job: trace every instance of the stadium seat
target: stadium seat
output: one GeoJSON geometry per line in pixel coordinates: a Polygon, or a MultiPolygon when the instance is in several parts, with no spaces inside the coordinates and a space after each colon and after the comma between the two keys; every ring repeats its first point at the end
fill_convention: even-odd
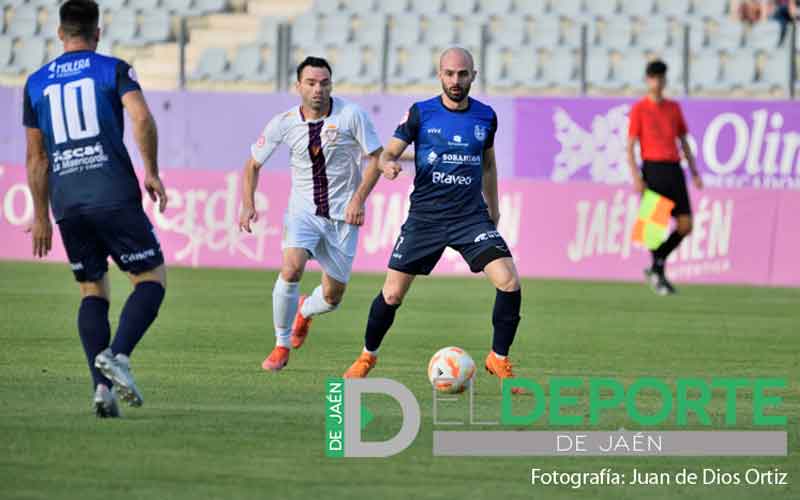
{"type": "Polygon", "coordinates": [[[201,56],[196,69],[191,77],[194,80],[202,80],[206,79],[217,80],[222,80],[229,79],[228,64],[226,50],[220,47],[210,47],[205,50],[201,56]]]}
{"type": "Polygon", "coordinates": [[[390,34],[390,40],[392,45],[412,46],[419,41],[421,34],[421,24],[419,15],[409,14],[398,14],[393,16],[390,34]]]}
{"type": "Polygon", "coordinates": [[[691,4],[690,0],[660,0],[658,3],[658,11],[660,15],[669,18],[673,18],[682,21],[688,16],[691,9],[691,4]]]}
{"type": "Polygon", "coordinates": [[[511,48],[519,46],[526,43],[528,36],[526,22],[524,18],[517,16],[506,16],[499,19],[499,24],[496,32],[492,35],[494,42],[502,46],[511,48]]]}
{"type": "Polygon", "coordinates": [[[690,85],[693,91],[712,90],[720,90],[724,87],[720,80],[721,72],[721,66],[718,52],[708,50],[697,53],[692,57],[690,67],[690,85]]]}
{"type": "Polygon", "coordinates": [[[559,48],[551,52],[549,63],[542,66],[542,80],[546,85],[556,87],[562,87],[568,89],[573,89],[578,88],[580,84],[577,65],[577,51],[570,49],[559,48]]]}
{"type": "Polygon", "coordinates": [[[45,9],[46,11],[46,19],[42,24],[39,31],[40,35],[45,38],[54,40],[58,38],[58,28],[60,23],[58,7],[57,5],[52,5],[45,9]]]}
{"type": "Polygon", "coordinates": [[[106,31],[106,36],[110,41],[134,45],[137,41],[137,35],[138,31],[137,22],[137,14],[132,8],[126,8],[114,12],[112,16],[111,21],[107,26],[106,31]]]}
{"type": "Polygon", "coordinates": [[[140,37],[144,41],[149,43],[162,42],[169,40],[171,33],[171,19],[169,14],[163,10],[158,9],[143,14],[140,37]]]}
{"type": "Polygon", "coordinates": [[[448,1],[444,3],[445,12],[451,15],[458,16],[467,19],[472,16],[473,16],[476,11],[479,0],[462,0],[460,1],[448,1]]]}
{"type": "MultiPolygon", "coordinates": [[[[694,20],[686,23],[682,28],[688,27],[689,31],[689,47],[691,52],[698,52],[704,50],[706,46],[706,41],[707,35],[704,21],[694,20]]],[[[681,33],[681,42],[675,45],[682,46],[683,41],[682,40],[683,35],[681,33]]]]}
{"type": "Polygon", "coordinates": [[[599,45],[609,48],[620,49],[627,48],[632,44],[633,30],[633,24],[630,19],[623,17],[617,17],[607,21],[605,27],[603,34],[599,41],[599,45]]]}
{"type": "Polygon", "coordinates": [[[38,14],[39,10],[38,6],[28,5],[20,5],[13,9],[13,16],[11,20],[6,34],[18,38],[25,38],[34,36],[38,31],[38,14]]]}
{"type": "Polygon", "coordinates": [[[353,37],[354,42],[364,45],[380,48],[382,48],[387,20],[387,17],[383,14],[369,14],[358,17],[358,27],[354,30],[353,37]]]}
{"type": "MultiPolygon", "coordinates": [[[[163,0],[163,8],[173,14],[183,15],[190,12],[192,7],[193,0],[163,0]]],[[[114,0],[120,2],[122,0],[114,0]]]]}
{"type": "Polygon", "coordinates": [[[5,36],[0,36],[0,73],[7,72],[11,64],[12,56],[13,41],[11,37],[5,36]]]}
{"type": "Polygon", "coordinates": [[[672,43],[669,23],[662,17],[651,17],[643,23],[636,39],[636,44],[639,48],[658,50],[671,45],[672,43]]]}
{"type": "Polygon", "coordinates": [[[733,50],[741,47],[744,33],[743,23],[726,19],[719,20],[717,30],[708,36],[708,45],[712,48],[733,50]]]}
{"type": "Polygon", "coordinates": [[[22,46],[17,47],[14,51],[12,64],[10,68],[12,73],[30,73],[40,68],[46,61],[46,42],[44,38],[31,37],[23,40],[22,46]]]}
{"type": "Polygon", "coordinates": [[[278,43],[278,39],[280,24],[287,22],[284,18],[270,16],[261,18],[256,41],[260,44],[272,47],[276,47],[278,43]]]}
{"type": "Polygon", "coordinates": [[[512,0],[491,0],[493,1],[483,2],[480,4],[481,12],[487,16],[494,16],[498,17],[507,15],[513,10],[513,4],[512,0]]]}
{"type": "Polygon", "coordinates": [[[128,0],[128,7],[142,12],[144,13],[151,12],[158,9],[159,4],[161,0],[128,0]]]}
{"type": "Polygon", "coordinates": [[[308,12],[298,16],[292,21],[291,38],[291,44],[293,47],[304,46],[313,46],[318,40],[320,24],[318,16],[313,13],[308,12]]]}
{"type": "Polygon", "coordinates": [[[491,87],[506,89],[510,88],[514,86],[507,63],[507,59],[509,57],[509,49],[500,45],[492,44],[487,47],[486,65],[486,77],[491,87]]]}
{"type": "Polygon", "coordinates": [[[329,15],[337,13],[341,10],[341,5],[339,0],[314,0],[312,8],[313,11],[324,15],[329,15]]]}
{"type": "Polygon", "coordinates": [[[343,0],[342,4],[345,11],[347,11],[357,15],[368,15],[372,13],[375,7],[375,0],[343,0]]]}
{"type": "Polygon", "coordinates": [[[194,0],[192,8],[192,13],[205,14],[224,11],[227,5],[227,0],[194,0]]]}
{"type": "Polygon", "coordinates": [[[232,64],[230,72],[233,78],[264,83],[274,81],[276,74],[276,67],[274,63],[275,58],[271,57],[267,63],[262,59],[262,45],[254,44],[240,46],[237,50],[236,55],[232,64]]]}
{"type": "Polygon", "coordinates": [[[344,83],[354,85],[374,85],[379,83],[380,77],[380,70],[369,72],[362,56],[363,50],[361,46],[350,45],[341,47],[340,54],[335,67],[336,74],[335,81],[338,83],[344,83]]]}
{"type": "Polygon", "coordinates": [[[750,50],[744,49],[731,53],[722,70],[722,80],[724,85],[730,89],[741,88],[749,89],[756,83],[756,60],[755,53],[750,50]]]}
{"type": "Polygon", "coordinates": [[[679,49],[673,49],[671,50],[665,50],[657,55],[661,60],[667,64],[668,68],[668,79],[671,85],[676,86],[683,86],[684,63],[684,59],[683,51],[679,49]]]}
{"type": "Polygon", "coordinates": [[[699,17],[711,19],[719,19],[724,18],[727,10],[728,0],[695,0],[693,3],[693,14],[699,17]]]}
{"type": "Polygon", "coordinates": [[[524,87],[533,87],[538,77],[539,71],[539,66],[538,55],[535,48],[528,46],[514,48],[511,53],[511,60],[509,70],[511,79],[516,85],[524,87]]]}
{"type": "Polygon", "coordinates": [[[537,18],[548,14],[550,10],[547,0],[516,0],[516,11],[517,15],[528,16],[537,18]]]}
{"type": "Polygon", "coordinates": [[[755,85],[759,90],[773,90],[779,88],[787,88],[789,84],[790,64],[788,51],[782,50],[778,50],[766,53],[766,60],[759,74],[759,78],[755,85]]]}
{"type": "Polygon", "coordinates": [[[443,0],[411,0],[411,12],[417,15],[422,15],[431,18],[439,16],[443,10],[443,0]]]}
{"type": "Polygon", "coordinates": [[[643,19],[649,18],[653,13],[655,5],[654,0],[621,0],[620,10],[622,14],[643,19]]]}
{"type": "Polygon", "coordinates": [[[380,11],[391,15],[400,14],[406,14],[409,9],[409,5],[408,0],[379,0],[377,4],[380,11]]]}
{"type": "Polygon", "coordinates": [[[483,29],[485,24],[483,18],[466,18],[460,30],[458,37],[458,44],[467,48],[478,48],[482,46],[483,29]]]}
{"type": "Polygon", "coordinates": [[[435,82],[434,77],[435,69],[430,57],[430,52],[428,48],[420,45],[406,46],[399,45],[394,47],[390,52],[389,69],[389,83],[402,85],[421,84],[425,85],[435,82]],[[400,58],[401,54],[405,54],[405,59],[400,58]]]}
{"type": "Polygon", "coordinates": [[[534,47],[549,48],[557,46],[561,42],[560,25],[560,20],[555,16],[541,16],[536,18],[531,37],[531,43],[534,47]]]}
{"type": "Polygon", "coordinates": [[[105,55],[113,55],[113,42],[107,38],[101,35],[101,38],[98,44],[96,51],[97,53],[105,55]]]}
{"type": "Polygon", "coordinates": [[[325,16],[321,21],[321,32],[318,39],[325,45],[338,46],[349,42],[351,37],[351,30],[352,22],[349,14],[343,14],[333,13],[325,16]]]}
{"type": "Polygon", "coordinates": [[[640,91],[645,89],[645,70],[649,61],[645,53],[637,49],[630,49],[621,53],[621,58],[618,64],[614,68],[614,81],[627,88],[633,90],[640,91]]]}
{"type": "Polygon", "coordinates": [[[553,13],[566,18],[576,20],[584,16],[584,9],[583,0],[555,0],[552,6],[553,13]]]}
{"type": "Polygon", "coordinates": [[[616,15],[619,6],[617,0],[589,0],[586,5],[586,12],[591,16],[606,19],[612,18],[616,15]]]}
{"type": "Polygon", "coordinates": [[[435,46],[445,46],[452,45],[456,39],[456,25],[455,21],[452,17],[442,16],[435,21],[435,23],[429,23],[425,32],[424,39],[426,43],[435,46]]]}
{"type": "Polygon", "coordinates": [[[780,25],[775,22],[763,22],[753,26],[747,36],[747,41],[746,45],[748,48],[766,50],[774,50],[777,46],[780,34],[780,25]]]}
{"type": "Polygon", "coordinates": [[[589,50],[586,60],[586,79],[589,86],[604,90],[615,89],[621,86],[612,81],[611,66],[611,62],[608,51],[604,48],[598,48],[589,50]]]}

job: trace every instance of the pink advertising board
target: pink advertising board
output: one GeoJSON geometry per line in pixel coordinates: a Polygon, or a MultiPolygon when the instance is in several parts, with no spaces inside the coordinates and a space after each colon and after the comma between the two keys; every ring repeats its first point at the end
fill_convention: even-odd
{"type": "MultiPolygon", "coordinates": [[[[580,182],[568,183],[517,179],[501,182],[501,232],[511,247],[522,275],[532,277],[638,280],[649,259],[647,252],[631,243],[631,230],[638,206],[638,197],[628,188],[580,182]]],[[[691,192],[696,228],[673,256],[668,270],[678,282],[729,283],[800,286],[800,272],[795,259],[800,253],[800,232],[794,219],[800,211],[800,192],[792,190],[711,189],[691,192]]],[[[280,263],[280,243],[290,184],[289,173],[264,172],[256,199],[260,216],[254,236],[237,231],[240,196],[240,175],[238,171],[187,169],[169,169],[163,173],[171,203],[164,214],[155,213],[149,199],[143,203],[156,228],[169,264],[190,267],[227,267],[276,268],[280,263]]],[[[407,175],[394,182],[382,180],[369,200],[365,225],[361,228],[358,254],[354,266],[357,271],[382,271],[407,212],[411,180],[407,175]]],[[[24,231],[32,216],[32,204],[22,166],[0,165],[0,259],[31,259],[30,238],[24,231]]],[[[435,273],[469,274],[468,269],[456,252],[447,250],[435,273]]],[[[65,262],[65,254],[57,237],[49,261],[65,262]]]]}

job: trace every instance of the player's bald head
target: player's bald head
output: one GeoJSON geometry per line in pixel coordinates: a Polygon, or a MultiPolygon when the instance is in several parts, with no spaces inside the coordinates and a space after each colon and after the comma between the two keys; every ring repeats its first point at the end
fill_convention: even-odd
{"type": "Polygon", "coordinates": [[[474,59],[469,51],[460,47],[452,47],[447,49],[441,54],[439,62],[439,69],[442,70],[446,68],[458,70],[458,69],[465,68],[472,72],[474,69],[474,59]]]}

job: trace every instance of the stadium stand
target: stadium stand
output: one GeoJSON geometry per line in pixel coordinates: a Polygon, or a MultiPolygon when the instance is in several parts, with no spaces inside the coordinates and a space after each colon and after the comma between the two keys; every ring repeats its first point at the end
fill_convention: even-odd
{"type": "MultiPolygon", "coordinates": [[[[437,86],[435,70],[438,51],[454,43],[467,47],[485,67],[483,80],[489,92],[513,94],[535,92],[574,94],[584,88],[591,94],[631,94],[642,91],[641,64],[658,56],[668,60],[672,85],[683,86],[684,53],[689,55],[688,91],[696,94],[785,96],[790,74],[788,43],[777,47],[780,28],[775,22],[744,24],[731,17],[727,0],[468,0],[457,2],[430,0],[107,0],[102,2],[104,38],[98,50],[125,58],[135,65],[143,84],[151,88],[177,88],[184,73],[188,88],[275,90],[291,82],[294,64],[309,52],[330,58],[335,65],[336,83],[357,91],[385,90],[412,93],[437,86]],[[182,25],[186,25],[185,70],[180,72],[182,25]],[[688,47],[683,46],[688,31],[688,47]]],[[[1,0],[3,14],[0,35],[0,84],[21,85],[27,72],[59,53],[57,2],[44,0],[1,0]]]]}

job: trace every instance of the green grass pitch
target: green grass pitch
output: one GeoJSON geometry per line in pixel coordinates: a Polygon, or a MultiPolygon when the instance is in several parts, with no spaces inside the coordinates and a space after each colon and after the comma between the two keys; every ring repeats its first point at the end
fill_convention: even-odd
{"type": "MultiPolygon", "coordinates": [[[[655,498],[800,499],[800,449],[797,423],[800,412],[800,290],[745,287],[684,286],[675,298],[656,298],[641,284],[524,280],[523,320],[512,353],[517,375],[544,381],[551,376],[609,376],[626,380],[649,375],[673,381],[677,377],[785,377],[791,385],[783,394],[783,412],[789,416],[789,457],[773,458],[445,458],[432,456],[432,402],[425,369],[432,352],[446,345],[462,346],[481,364],[490,344],[493,289],[484,279],[433,277],[417,280],[384,344],[374,375],[396,379],[411,389],[420,401],[424,423],[414,444],[401,454],[385,459],[329,459],[324,456],[324,381],[342,373],[360,352],[368,306],[382,283],[381,275],[355,275],[339,312],[316,319],[306,346],[293,353],[287,369],[277,375],[263,372],[259,365],[272,346],[271,297],[274,271],[170,269],[167,297],[158,320],[133,355],[133,368],[146,402],[140,410],[123,407],[124,419],[99,422],[90,412],[90,383],[76,328],[78,292],[66,265],[0,262],[0,499],[297,499],[550,498],[623,499],[655,498]],[[578,490],[530,485],[531,467],[566,471],[595,471],[607,466],[626,474],[633,468],[664,472],[709,467],[741,472],[750,467],[777,467],[790,474],[791,486],[588,487],[578,490]]],[[[398,408],[377,399],[366,401],[377,419],[366,428],[366,436],[389,435],[399,426],[398,408]]],[[[500,408],[496,383],[482,370],[477,377],[481,412],[500,408]]],[[[112,271],[112,330],[130,287],[124,277],[112,271]]],[[[626,423],[612,412],[601,428],[615,429],[626,423]]],[[[301,288],[308,293],[318,281],[319,275],[308,272],[301,288]]],[[[713,409],[723,411],[723,397],[715,393],[713,409]]],[[[748,421],[746,408],[738,416],[748,421]]]]}

